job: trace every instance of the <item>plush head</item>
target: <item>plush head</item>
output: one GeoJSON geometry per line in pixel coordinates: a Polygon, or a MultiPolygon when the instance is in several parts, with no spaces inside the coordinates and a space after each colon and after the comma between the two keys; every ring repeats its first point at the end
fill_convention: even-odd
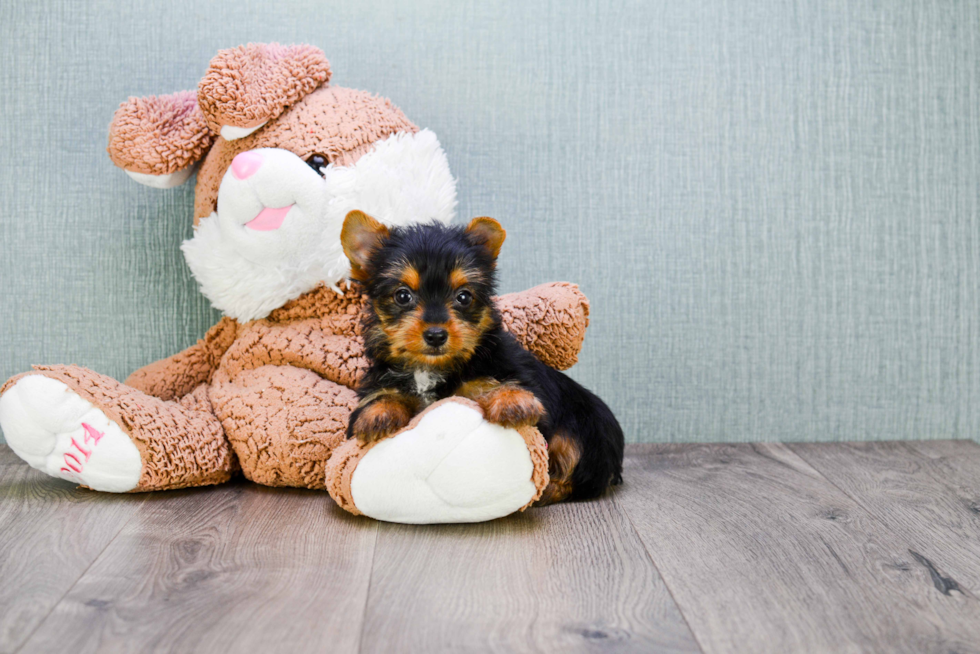
{"type": "Polygon", "coordinates": [[[193,237],[181,246],[189,266],[211,304],[239,321],[259,318],[322,283],[334,285],[346,277],[350,270],[339,239],[345,214],[354,209],[368,211],[386,225],[402,225],[421,220],[448,222],[455,216],[456,186],[440,143],[433,132],[416,128],[392,102],[363,91],[328,86],[331,71],[322,51],[313,47],[252,44],[218,52],[196,92],[128,99],[116,112],[110,130],[108,150],[111,160],[138,182],[162,189],[184,183],[197,168],[193,237]]]}
{"type": "Polygon", "coordinates": [[[363,285],[369,298],[372,312],[365,337],[366,343],[373,358],[407,369],[429,368],[444,369],[455,367],[469,361],[485,332],[499,322],[492,305],[495,291],[495,262],[506,234],[497,221],[489,218],[476,218],[466,227],[431,223],[389,228],[361,211],[353,211],[346,217],[341,238],[345,253],[351,262],[352,276],[363,285]]]}

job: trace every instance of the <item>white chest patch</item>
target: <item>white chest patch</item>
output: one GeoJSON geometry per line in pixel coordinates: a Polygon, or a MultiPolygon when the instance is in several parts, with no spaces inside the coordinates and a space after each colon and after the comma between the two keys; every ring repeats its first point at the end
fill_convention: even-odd
{"type": "Polygon", "coordinates": [[[416,392],[420,394],[424,394],[429,392],[441,381],[442,377],[431,372],[422,370],[416,370],[414,373],[414,379],[416,387],[416,392]]]}
{"type": "Polygon", "coordinates": [[[414,379],[416,394],[420,396],[426,405],[431,404],[434,400],[435,396],[433,392],[434,388],[443,380],[443,376],[424,370],[416,370],[414,373],[414,379]]]}

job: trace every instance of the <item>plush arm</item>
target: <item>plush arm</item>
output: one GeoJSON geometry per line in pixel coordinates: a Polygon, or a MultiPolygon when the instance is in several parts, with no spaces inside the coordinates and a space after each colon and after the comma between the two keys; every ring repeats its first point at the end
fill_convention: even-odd
{"type": "Polygon", "coordinates": [[[565,281],[540,285],[524,291],[500,296],[497,301],[505,329],[516,337],[521,344],[536,355],[544,363],[559,370],[566,370],[576,363],[589,321],[589,302],[576,285],[565,281]]]}
{"type": "Polygon", "coordinates": [[[225,317],[214,326],[194,345],[170,357],[150,364],[132,373],[125,383],[129,386],[163,400],[173,400],[181,398],[202,383],[209,382],[221,359],[236,337],[238,324],[235,320],[225,317]]]}

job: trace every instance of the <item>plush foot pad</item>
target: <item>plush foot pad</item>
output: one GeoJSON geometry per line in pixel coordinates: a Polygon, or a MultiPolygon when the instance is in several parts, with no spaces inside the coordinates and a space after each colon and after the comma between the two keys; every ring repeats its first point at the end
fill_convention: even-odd
{"type": "Polygon", "coordinates": [[[139,451],[123,430],[100,410],[78,395],[62,382],[42,375],[28,375],[20,379],[0,397],[0,424],[8,445],[21,458],[33,467],[49,475],[77,483],[99,491],[124,492],[134,489],[139,481],[142,467],[139,451]]]}
{"type": "Polygon", "coordinates": [[[485,521],[503,516],[523,508],[536,497],[539,490],[535,483],[534,466],[528,444],[519,432],[486,422],[475,405],[450,401],[426,411],[414,426],[371,447],[360,460],[350,479],[350,495],[359,512],[379,520],[411,524],[485,521]]]}

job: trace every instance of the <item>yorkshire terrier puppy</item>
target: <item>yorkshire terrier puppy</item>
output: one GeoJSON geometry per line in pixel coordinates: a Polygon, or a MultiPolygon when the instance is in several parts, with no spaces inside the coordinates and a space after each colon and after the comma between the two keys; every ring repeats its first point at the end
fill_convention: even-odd
{"type": "Polygon", "coordinates": [[[371,304],[365,327],[366,351],[371,364],[358,388],[360,403],[350,418],[347,435],[368,442],[389,436],[408,424],[411,418],[432,402],[454,395],[473,399],[483,410],[487,420],[505,427],[536,425],[549,444],[550,481],[538,504],[599,496],[609,485],[621,483],[624,437],[618,422],[605,402],[570,378],[542,363],[503,329],[494,301],[496,260],[505,238],[505,230],[492,218],[474,218],[467,227],[430,224],[390,229],[359,210],[348,213],[341,234],[342,247],[351,264],[352,278],[363,286],[371,304]]]}

